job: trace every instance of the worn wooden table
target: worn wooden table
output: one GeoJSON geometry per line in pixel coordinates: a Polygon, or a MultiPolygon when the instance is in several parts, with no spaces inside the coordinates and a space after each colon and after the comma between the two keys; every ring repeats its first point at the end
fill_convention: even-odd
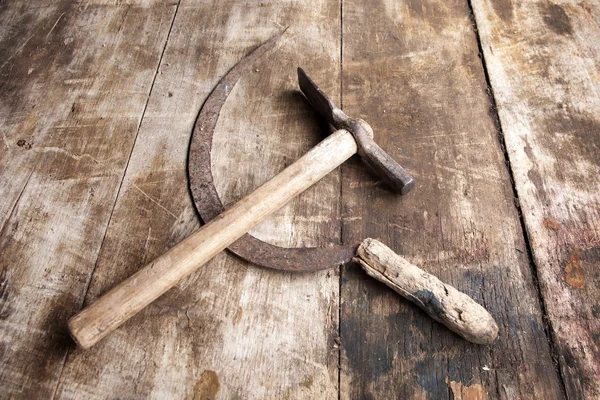
{"type": "Polygon", "coordinates": [[[600,397],[600,96],[600,6],[591,1],[532,0],[282,1],[39,1],[12,0],[0,2],[0,389],[2,398],[176,398],[305,399],[414,398],[594,399],[600,397]],[[356,160],[350,161],[253,231],[260,238],[285,246],[322,245],[375,237],[473,297],[490,310],[500,325],[500,338],[493,346],[483,347],[465,342],[353,265],[319,273],[294,275],[257,268],[223,253],[89,351],[77,350],[66,333],[66,319],[199,226],[187,189],[186,152],[196,113],[220,77],[249,51],[289,26],[276,51],[239,82],[222,112],[213,147],[213,168],[220,194],[230,204],[268,179],[319,141],[324,125],[297,95],[295,68],[302,65],[347,113],[370,121],[379,143],[419,180],[414,192],[401,198],[388,191],[356,160]]]}

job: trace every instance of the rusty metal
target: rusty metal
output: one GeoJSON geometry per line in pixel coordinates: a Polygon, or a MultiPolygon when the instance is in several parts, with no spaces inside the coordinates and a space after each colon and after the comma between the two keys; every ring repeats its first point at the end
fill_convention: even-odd
{"type": "Polygon", "coordinates": [[[356,141],[358,146],[358,153],[369,166],[382,177],[391,188],[401,194],[406,194],[415,186],[415,179],[403,169],[394,159],[378,146],[365,129],[360,124],[358,121],[348,116],[331,101],[328,97],[311,79],[302,68],[298,68],[298,77],[300,88],[313,107],[333,126],[337,129],[346,129],[352,134],[356,141]]]}
{"type": "MultiPolygon", "coordinates": [[[[217,192],[214,183],[211,168],[211,151],[213,134],[221,109],[232,90],[240,78],[254,63],[275,46],[280,34],[266,42],[244,58],[225,75],[216,86],[203,105],[195,123],[188,155],[188,172],[190,189],[195,206],[204,223],[208,222],[219,215],[225,210],[217,192]]],[[[294,248],[286,248],[263,242],[247,233],[227,248],[241,258],[263,267],[289,271],[313,271],[331,268],[348,262],[355,256],[358,245],[294,248]]]]}

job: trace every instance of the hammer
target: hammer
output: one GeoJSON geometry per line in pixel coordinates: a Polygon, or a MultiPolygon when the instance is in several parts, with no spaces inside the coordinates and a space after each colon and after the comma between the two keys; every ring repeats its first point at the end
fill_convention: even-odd
{"type": "MultiPolygon", "coordinates": [[[[365,121],[350,118],[330,100],[300,67],[298,73],[300,88],[312,106],[337,130],[294,163],[178,244],[105,294],[68,321],[70,335],[81,348],[89,348],[175,285],[182,279],[195,271],[267,217],[336,168],[357,152],[369,166],[380,175],[391,188],[401,194],[406,194],[414,187],[415,181],[400,165],[373,141],[373,131],[365,121]]],[[[379,280],[426,311],[429,315],[469,341],[479,344],[492,344],[497,337],[498,327],[492,316],[470,297],[408,262],[378,240],[368,238],[358,246],[355,259],[369,275],[379,280]]]]}

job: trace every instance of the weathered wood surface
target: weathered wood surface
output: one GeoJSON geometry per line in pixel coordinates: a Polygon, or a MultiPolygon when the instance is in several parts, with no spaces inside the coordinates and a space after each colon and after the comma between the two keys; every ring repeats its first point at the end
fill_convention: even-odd
{"type": "Polygon", "coordinates": [[[360,163],[347,163],[342,167],[343,241],[349,242],[367,237],[377,238],[412,262],[473,297],[488,309],[499,324],[499,339],[488,348],[468,343],[384,286],[371,279],[356,265],[346,265],[342,278],[341,331],[342,350],[341,369],[341,398],[364,398],[562,398],[562,389],[544,330],[541,308],[529,263],[509,177],[494,120],[481,61],[467,3],[462,1],[371,2],[369,7],[358,1],[343,1],[342,101],[345,112],[367,120],[373,128],[376,140],[415,176],[417,183],[412,193],[400,198],[375,181],[360,163]]]}
{"type": "Polygon", "coordinates": [[[475,0],[473,5],[489,75],[496,101],[501,124],[546,309],[558,353],[560,366],[569,398],[600,398],[600,225],[600,64],[600,5],[592,1],[497,1],[475,0]]]}
{"type": "Polygon", "coordinates": [[[0,2],[0,289],[0,397],[33,398],[409,398],[563,398],[563,383],[570,398],[598,398],[598,203],[594,195],[598,190],[598,6],[584,2],[471,1],[502,126],[497,128],[468,3],[456,1],[373,1],[259,2],[183,0],[179,2],[125,1],[0,2]],[[66,320],[77,311],[199,227],[186,186],[185,157],[196,112],[218,79],[248,51],[289,26],[278,48],[238,84],[223,110],[213,144],[213,170],[219,192],[229,206],[285,167],[322,139],[314,133],[327,129],[297,92],[296,67],[301,65],[349,115],[366,118],[375,130],[375,139],[419,180],[414,192],[402,198],[388,191],[355,159],[252,231],[256,235],[275,244],[294,246],[358,241],[370,235],[482,303],[500,323],[500,338],[491,348],[468,344],[355,266],[312,274],[288,274],[256,268],[223,253],[89,351],[76,350],[66,336],[66,320]],[[509,174],[513,174],[529,240],[524,238],[509,174]],[[556,342],[561,376],[554,364],[549,337],[556,342]],[[511,170],[507,169],[501,143],[504,134],[511,170]],[[542,303],[551,324],[545,324],[542,303]]]}
{"type": "MultiPolygon", "coordinates": [[[[87,297],[88,303],[188,235],[198,224],[186,185],[186,153],[193,124],[200,106],[220,77],[250,50],[290,25],[274,54],[267,57],[236,85],[221,114],[213,142],[213,171],[218,189],[228,206],[276,174],[321,140],[319,133],[325,128],[297,91],[296,67],[301,64],[325,85],[336,101],[339,96],[339,4],[331,2],[314,3],[310,7],[284,2],[251,4],[235,1],[209,2],[181,1],[157,77],[87,297]]],[[[107,389],[123,398],[213,398],[216,393],[219,398],[337,398],[338,370],[337,330],[339,277],[332,270],[314,274],[288,274],[256,268],[222,252],[212,262],[171,290],[89,351],[74,350],[68,357],[58,390],[60,398],[104,398],[107,389]]],[[[322,245],[331,240],[339,244],[339,177],[335,172],[254,231],[258,235],[280,245],[322,245]]]]}
{"type": "Polygon", "coordinates": [[[133,145],[167,34],[174,8],[159,1],[113,5],[100,3],[46,2],[18,2],[2,2],[0,7],[0,128],[2,139],[0,150],[0,293],[0,385],[1,397],[50,398],[55,391],[70,342],[65,329],[66,320],[79,309],[94,267],[119,186],[133,145]]]}

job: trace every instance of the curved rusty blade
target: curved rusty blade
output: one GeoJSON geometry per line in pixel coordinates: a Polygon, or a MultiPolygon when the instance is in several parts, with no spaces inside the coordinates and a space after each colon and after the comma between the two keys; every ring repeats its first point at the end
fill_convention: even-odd
{"type": "MultiPolygon", "coordinates": [[[[242,75],[259,59],[273,47],[281,34],[272,38],[249,54],[236,65],[222,78],[204,103],[197,118],[192,135],[188,156],[188,170],[190,191],[196,208],[205,224],[225,211],[214,184],[211,168],[211,151],[213,134],[221,109],[232,90],[242,75]]],[[[227,248],[241,258],[260,266],[274,269],[290,271],[313,271],[331,268],[350,261],[355,256],[358,245],[346,246],[313,247],[297,248],[285,248],[264,242],[247,233],[227,248]]]]}

